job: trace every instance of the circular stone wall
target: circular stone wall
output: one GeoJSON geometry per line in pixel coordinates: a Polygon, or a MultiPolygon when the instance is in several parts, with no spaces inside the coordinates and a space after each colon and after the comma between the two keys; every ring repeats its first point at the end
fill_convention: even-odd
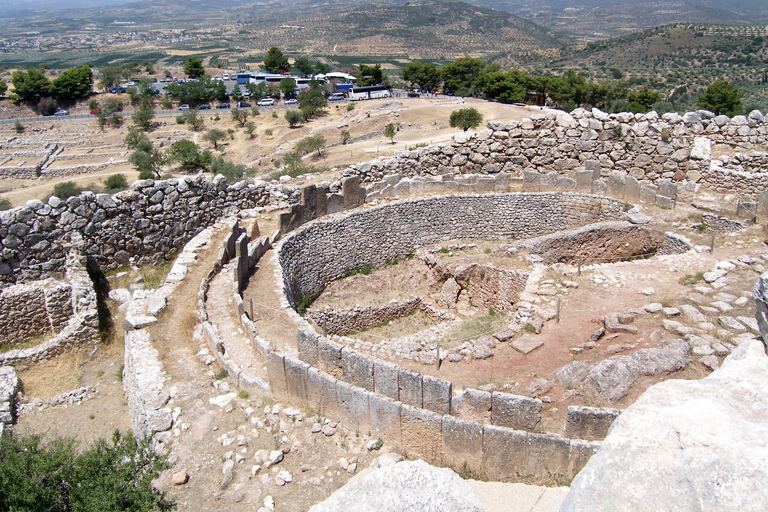
{"type": "Polygon", "coordinates": [[[305,296],[314,297],[330,281],[343,277],[346,271],[368,264],[375,266],[426,245],[457,239],[509,240],[534,237],[595,222],[620,219],[624,211],[624,201],[585,194],[565,193],[510,193],[460,196],[446,196],[410,200],[376,207],[313,222],[286,237],[277,247],[285,294],[292,307],[305,296]]]}

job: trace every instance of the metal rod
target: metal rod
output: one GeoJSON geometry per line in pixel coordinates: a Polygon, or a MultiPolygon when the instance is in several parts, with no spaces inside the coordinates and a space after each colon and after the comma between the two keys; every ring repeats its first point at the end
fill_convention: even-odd
{"type": "Polygon", "coordinates": [[[738,218],[740,211],[741,200],[740,197],[737,204],[736,217],[738,218]]]}
{"type": "Polygon", "coordinates": [[[579,255],[578,264],[578,274],[576,275],[580,276],[581,274],[582,257],[583,256],[579,255]]]}
{"type": "Polygon", "coordinates": [[[710,251],[713,255],[714,250],[715,240],[715,233],[713,233],[712,236],[710,251]]]}
{"type": "Polygon", "coordinates": [[[561,300],[559,296],[557,299],[557,300],[556,321],[559,325],[560,319],[561,300]]]}
{"type": "Polygon", "coordinates": [[[253,298],[250,298],[250,320],[253,321],[254,321],[253,302],[253,298]]]}

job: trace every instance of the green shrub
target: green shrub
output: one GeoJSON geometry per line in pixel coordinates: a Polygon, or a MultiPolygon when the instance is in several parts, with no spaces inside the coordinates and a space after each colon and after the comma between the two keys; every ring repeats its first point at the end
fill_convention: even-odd
{"type": "Polygon", "coordinates": [[[124,174],[119,173],[109,176],[105,181],[105,188],[108,193],[116,192],[127,189],[128,185],[127,180],[124,174]]]}
{"type": "Polygon", "coordinates": [[[9,200],[4,198],[5,199],[0,199],[0,211],[8,210],[12,208],[12,206],[9,200]]]}
{"type": "Polygon", "coordinates": [[[78,196],[84,189],[71,181],[54,184],[53,195],[62,200],[66,200],[70,197],[78,196]]]}

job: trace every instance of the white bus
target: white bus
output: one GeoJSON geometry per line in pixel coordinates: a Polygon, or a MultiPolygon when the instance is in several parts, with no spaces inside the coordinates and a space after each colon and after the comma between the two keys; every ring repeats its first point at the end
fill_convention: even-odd
{"type": "Polygon", "coordinates": [[[387,86],[381,85],[376,85],[374,86],[352,87],[349,92],[349,100],[360,100],[371,99],[388,98],[392,96],[390,90],[387,86]]]}

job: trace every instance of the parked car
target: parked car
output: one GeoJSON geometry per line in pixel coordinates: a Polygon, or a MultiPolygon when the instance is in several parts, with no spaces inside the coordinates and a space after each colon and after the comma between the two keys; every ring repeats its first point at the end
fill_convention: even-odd
{"type": "Polygon", "coordinates": [[[408,97],[420,97],[420,94],[418,92],[414,91],[410,91],[409,93],[408,91],[408,97]]]}
{"type": "Polygon", "coordinates": [[[259,100],[257,104],[259,106],[269,106],[274,105],[275,101],[271,98],[264,98],[260,100],[259,100]]]}
{"type": "Polygon", "coordinates": [[[285,100],[284,104],[287,105],[296,105],[298,104],[298,100],[294,98],[289,99],[285,100]]]}
{"type": "Polygon", "coordinates": [[[340,92],[337,92],[332,94],[328,97],[328,101],[340,101],[345,99],[345,98],[344,94],[340,92]]]}
{"type": "Polygon", "coordinates": [[[237,107],[240,108],[250,108],[251,106],[251,104],[247,102],[243,101],[239,101],[238,103],[237,101],[237,107]]]}
{"type": "Polygon", "coordinates": [[[65,116],[69,115],[69,112],[66,110],[62,110],[64,109],[56,111],[53,115],[56,116],[65,116]]]}
{"type": "Polygon", "coordinates": [[[221,103],[215,107],[218,109],[228,109],[230,108],[230,104],[226,102],[222,103],[221,103]]]}
{"type": "Polygon", "coordinates": [[[91,109],[90,114],[95,115],[101,114],[100,113],[100,109],[98,108],[96,108],[92,110],[91,109]]]}
{"type": "Polygon", "coordinates": [[[182,111],[186,111],[190,110],[190,108],[188,104],[183,104],[179,106],[179,110],[182,111]]]}
{"type": "Polygon", "coordinates": [[[222,76],[222,80],[229,80],[230,78],[229,74],[228,73],[224,73],[222,76]]]}
{"type": "Polygon", "coordinates": [[[208,104],[202,104],[197,108],[200,110],[206,110],[211,109],[210,105],[208,104]]]}

